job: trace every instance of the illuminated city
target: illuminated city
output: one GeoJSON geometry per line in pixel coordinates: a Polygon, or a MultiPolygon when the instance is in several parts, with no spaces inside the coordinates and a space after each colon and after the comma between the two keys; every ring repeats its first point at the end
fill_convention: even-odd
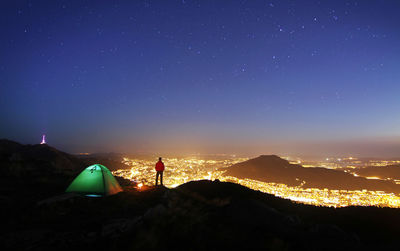
{"type": "Polygon", "coordinates": [[[88,251],[143,250],[292,250],[399,250],[400,214],[400,119],[399,115],[400,101],[400,0],[347,0],[329,1],[313,0],[225,1],[181,0],[175,1],[127,0],[1,0],[0,87],[0,207],[3,214],[0,242],[5,250],[84,250],[88,251]]]}
{"type": "Polygon", "coordinates": [[[299,158],[281,157],[287,160],[292,164],[300,164],[304,167],[322,167],[330,169],[350,169],[363,168],[369,166],[384,166],[400,164],[400,160],[394,159],[396,160],[374,159],[367,159],[369,158],[364,159],[353,157],[328,157],[322,160],[316,160],[312,161],[299,158]]]}
{"type": "MultiPolygon", "coordinates": [[[[210,159],[206,160],[194,157],[190,158],[163,158],[166,168],[164,178],[164,183],[166,187],[173,188],[190,181],[206,179],[233,182],[250,188],[256,190],[294,201],[312,205],[334,207],[359,206],[372,206],[400,208],[400,196],[393,193],[389,193],[381,191],[355,190],[335,190],[311,188],[304,188],[301,186],[291,187],[284,184],[272,183],[268,183],[250,179],[241,179],[234,177],[223,175],[227,167],[240,162],[247,160],[247,158],[241,158],[231,157],[224,159],[210,159]]],[[[139,188],[145,185],[154,185],[155,174],[154,165],[154,161],[129,158],[124,158],[123,162],[132,168],[117,170],[112,174],[129,179],[138,183],[139,188]]],[[[380,179],[377,177],[369,177],[372,179],[380,179]]]]}

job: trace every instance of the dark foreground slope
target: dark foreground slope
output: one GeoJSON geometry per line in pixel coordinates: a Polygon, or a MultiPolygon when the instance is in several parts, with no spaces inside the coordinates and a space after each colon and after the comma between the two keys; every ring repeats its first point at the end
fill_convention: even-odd
{"type": "Polygon", "coordinates": [[[363,177],[356,177],[349,173],[337,170],[332,170],[324,168],[305,168],[300,165],[292,164],[285,160],[275,155],[263,155],[253,159],[233,165],[227,169],[226,175],[242,178],[249,178],[268,182],[283,183],[292,186],[299,186],[301,183],[304,188],[316,188],[325,189],[323,188],[342,190],[360,190],[364,189],[400,193],[400,186],[392,181],[376,180],[370,180],[363,177]]]}
{"type": "Polygon", "coordinates": [[[125,192],[105,198],[92,198],[64,195],[54,197],[40,201],[28,208],[13,208],[21,214],[14,214],[14,218],[1,226],[0,243],[8,249],[21,250],[69,250],[73,249],[100,250],[140,250],[144,249],[179,250],[224,250],[228,249],[305,250],[359,250],[397,247],[397,224],[400,220],[400,211],[396,209],[362,208],[345,208],[341,209],[321,208],[293,203],[289,201],[255,191],[236,184],[214,181],[199,181],[188,183],[174,189],[159,188],[151,187],[139,192],[125,185],[125,192]]]}

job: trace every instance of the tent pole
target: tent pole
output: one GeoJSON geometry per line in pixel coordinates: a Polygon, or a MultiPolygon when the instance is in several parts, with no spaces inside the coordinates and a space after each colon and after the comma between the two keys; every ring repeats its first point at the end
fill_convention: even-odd
{"type": "Polygon", "coordinates": [[[105,180],[103,168],[100,166],[101,172],[102,172],[103,186],[103,196],[106,196],[106,193],[105,180]]]}

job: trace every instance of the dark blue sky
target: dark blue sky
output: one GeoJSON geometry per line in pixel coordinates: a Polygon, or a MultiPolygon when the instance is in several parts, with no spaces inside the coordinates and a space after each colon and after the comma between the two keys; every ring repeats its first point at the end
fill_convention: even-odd
{"type": "Polygon", "coordinates": [[[0,2],[0,138],[8,138],[24,143],[40,143],[42,133],[46,133],[50,144],[70,152],[103,151],[150,152],[173,152],[313,154],[400,155],[400,1],[119,1],[10,1],[0,2]]]}

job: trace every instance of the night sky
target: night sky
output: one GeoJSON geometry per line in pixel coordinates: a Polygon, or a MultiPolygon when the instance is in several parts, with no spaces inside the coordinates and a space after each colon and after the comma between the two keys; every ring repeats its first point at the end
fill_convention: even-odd
{"type": "Polygon", "coordinates": [[[49,144],[71,153],[101,151],[153,153],[233,153],[254,155],[262,153],[331,155],[336,154],[374,156],[400,156],[400,1],[192,1],[188,0],[174,1],[9,1],[0,2],[0,137],[32,144],[40,142],[42,133],[46,133],[49,144]]]}

